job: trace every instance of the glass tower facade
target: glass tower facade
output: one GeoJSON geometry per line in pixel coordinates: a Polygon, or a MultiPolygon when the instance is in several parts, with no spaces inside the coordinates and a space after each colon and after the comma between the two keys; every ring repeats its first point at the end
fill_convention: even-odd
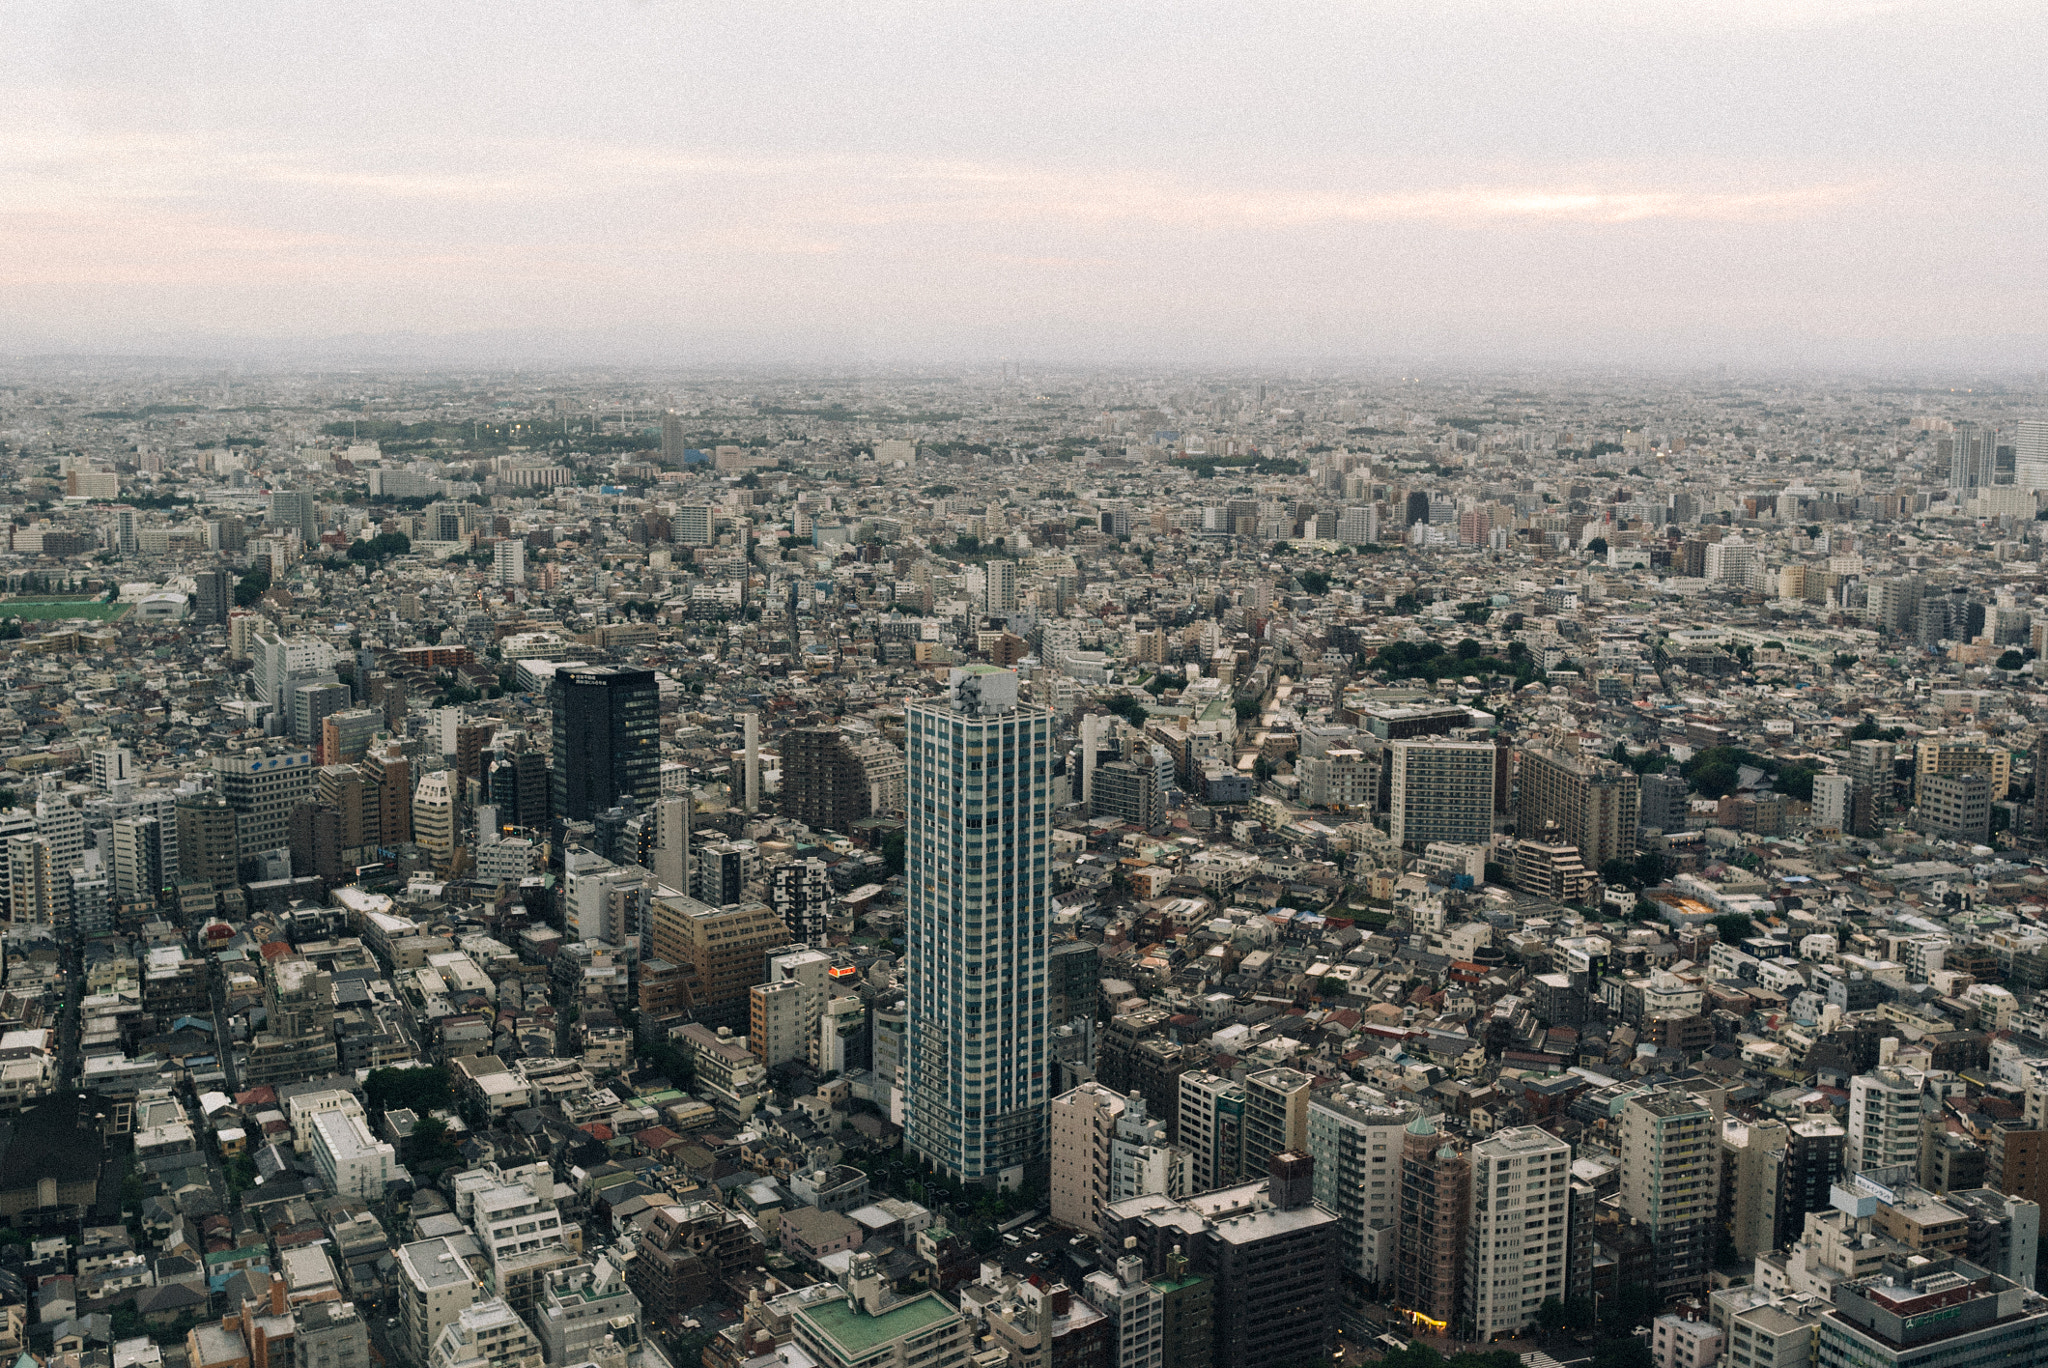
{"type": "Polygon", "coordinates": [[[599,666],[557,670],[549,685],[553,744],[552,817],[584,822],[613,807],[629,794],[643,808],[658,798],[660,769],[658,687],[653,671],[599,666]]]}
{"type": "Polygon", "coordinates": [[[989,665],[954,669],[946,698],[907,704],[908,1019],[905,1094],[906,1143],[942,1171],[966,1182],[1020,1182],[1024,1166],[1042,1154],[1049,1089],[1047,1055],[1051,714],[1017,704],[1017,675],[989,665]]]}

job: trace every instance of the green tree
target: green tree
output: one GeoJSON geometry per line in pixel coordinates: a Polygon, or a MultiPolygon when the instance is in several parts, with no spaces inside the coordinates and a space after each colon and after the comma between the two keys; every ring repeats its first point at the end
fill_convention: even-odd
{"type": "Polygon", "coordinates": [[[350,559],[365,562],[380,562],[390,557],[408,554],[411,549],[410,537],[403,533],[378,533],[375,537],[359,539],[351,543],[347,553],[350,559]]]}
{"type": "Polygon", "coordinates": [[[1662,882],[1665,876],[1665,862],[1662,854],[1653,850],[1647,850],[1638,854],[1635,861],[1635,882],[1641,887],[1650,887],[1662,882]]]}
{"type": "Polygon", "coordinates": [[[1418,596],[1412,592],[1404,592],[1395,597],[1394,612],[1399,615],[1414,615],[1421,610],[1422,605],[1418,596]]]}
{"type": "Polygon", "coordinates": [[[1631,887],[1635,882],[1635,866],[1633,861],[1625,857],[1617,856],[1604,861],[1600,867],[1599,872],[1602,882],[1610,886],[1631,887]]]}
{"type": "Polygon", "coordinates": [[[1596,536],[1587,545],[1588,552],[1597,557],[1603,557],[1607,554],[1609,547],[1604,537],[1596,536]]]}
{"type": "Polygon", "coordinates": [[[1740,782],[1739,767],[1732,762],[1720,761],[1697,767],[1687,776],[1694,790],[1703,796],[1716,798],[1725,796],[1735,791],[1740,782]]]}
{"type": "Polygon", "coordinates": [[[365,1083],[365,1097],[371,1107],[378,1110],[405,1109],[424,1117],[430,1112],[450,1108],[454,1100],[448,1070],[437,1065],[417,1068],[381,1068],[370,1071],[365,1083]]]}
{"type": "Polygon", "coordinates": [[[1258,717],[1261,711],[1260,703],[1256,700],[1240,698],[1233,701],[1233,707],[1237,721],[1241,723],[1248,722],[1258,717]]]}
{"type": "Polygon", "coordinates": [[[1127,721],[1134,727],[1142,727],[1149,715],[1143,702],[1137,696],[1129,694],[1121,694],[1104,701],[1103,706],[1111,712],[1127,721]]]}
{"type": "Polygon", "coordinates": [[[2011,671],[2020,669],[2025,663],[2025,657],[2021,652],[2015,649],[2008,649],[1997,659],[1996,668],[2002,670],[2011,671]]]}
{"type": "Polygon", "coordinates": [[[1787,764],[1779,767],[1774,779],[1774,785],[1781,792],[1798,801],[1811,802],[1814,780],[1821,771],[1818,765],[1808,764],[1787,764]]]}
{"type": "Polygon", "coordinates": [[[906,833],[901,830],[892,830],[884,833],[881,842],[881,852],[886,876],[901,875],[905,869],[907,842],[906,833]]]}
{"type": "Polygon", "coordinates": [[[1752,936],[1756,933],[1755,925],[1747,915],[1739,913],[1730,913],[1712,918],[1709,923],[1715,927],[1722,943],[1734,943],[1752,936]]]}
{"type": "Polygon", "coordinates": [[[271,576],[266,568],[258,567],[239,578],[234,591],[234,600],[237,606],[249,607],[271,588],[271,576]]]}
{"type": "Polygon", "coordinates": [[[458,1156],[457,1147],[453,1141],[446,1123],[436,1116],[422,1116],[416,1122],[406,1144],[406,1161],[409,1165],[439,1169],[454,1161],[458,1156]]]}
{"type": "Polygon", "coordinates": [[[1544,1298],[1536,1313],[1537,1322],[1545,1332],[1554,1334],[1566,1324],[1568,1314],[1564,1304],[1555,1294],[1544,1298]]]}
{"type": "Polygon", "coordinates": [[[1314,596],[1320,596],[1327,592],[1331,581],[1329,574],[1313,571],[1302,571],[1295,576],[1304,593],[1314,596]]]}
{"type": "Polygon", "coordinates": [[[687,1090],[695,1083],[695,1069],[688,1056],[671,1040],[659,1040],[639,1046],[637,1056],[648,1062],[675,1088],[687,1090]]]}

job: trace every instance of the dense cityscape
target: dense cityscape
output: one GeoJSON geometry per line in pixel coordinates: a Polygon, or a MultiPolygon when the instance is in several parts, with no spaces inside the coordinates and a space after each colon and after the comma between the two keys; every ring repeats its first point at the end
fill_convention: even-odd
{"type": "Polygon", "coordinates": [[[2048,1300],[2035,1290],[2048,1181],[2048,395],[2026,384],[1789,375],[1065,369],[1017,363],[891,372],[280,369],[42,359],[0,368],[0,762],[0,1345],[16,1368],[1268,1368],[1384,1360],[1398,1368],[1971,1368],[2048,1362],[2048,1300]]]}

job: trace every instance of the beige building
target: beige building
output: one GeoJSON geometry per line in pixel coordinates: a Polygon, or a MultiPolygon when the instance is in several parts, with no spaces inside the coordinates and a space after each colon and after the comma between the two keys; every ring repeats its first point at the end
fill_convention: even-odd
{"type": "Polygon", "coordinates": [[[719,907],[680,894],[657,897],[652,904],[652,957],[695,971],[694,999],[697,1021],[742,1032],[748,1026],[749,990],[761,981],[767,952],[788,942],[788,928],[768,905],[755,901],[745,901],[719,907]]]}
{"type": "Polygon", "coordinates": [[[1050,1211],[1055,1222],[1100,1235],[1100,1212],[1109,1199],[1110,1152],[1117,1121],[1125,1112],[1126,1098],[1092,1080],[1052,1100],[1049,1105],[1050,1211]]]}
{"type": "Polygon", "coordinates": [[[1624,1213],[1649,1229],[1654,1245],[1660,1298],[1702,1290],[1715,1253],[1720,1165],[1717,1113],[1705,1102],[1678,1087],[1632,1096],[1621,1113],[1622,1163],[1620,1202],[1624,1213]]]}
{"type": "Polygon", "coordinates": [[[483,1298],[483,1286],[472,1263],[482,1263],[473,1239],[466,1235],[423,1240],[402,1246],[399,1251],[397,1289],[408,1356],[413,1363],[425,1365],[444,1328],[464,1310],[483,1298]]]}
{"type": "Polygon", "coordinates": [[[1640,809],[1640,781],[1633,771],[1612,761],[1587,757],[1554,749],[1533,747],[1523,750],[1517,780],[1516,833],[1518,839],[1576,846],[1587,870],[1596,872],[1606,860],[1634,856],[1640,809]]]}

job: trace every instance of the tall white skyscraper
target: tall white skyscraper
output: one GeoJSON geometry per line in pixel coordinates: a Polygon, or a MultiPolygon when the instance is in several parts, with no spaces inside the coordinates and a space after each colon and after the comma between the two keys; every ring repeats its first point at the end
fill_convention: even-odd
{"type": "Polygon", "coordinates": [[[1048,1087],[1046,997],[1049,909],[1048,859],[1052,717],[1046,710],[1019,706],[1016,673],[993,666],[954,668],[945,698],[908,704],[908,1011],[905,1130],[907,1146],[961,1181],[996,1180],[1013,1185],[1044,1148],[1048,1087]]]}
{"type": "Polygon", "coordinates": [[[2048,420],[2026,420],[2018,424],[2015,445],[2015,483],[2023,489],[2032,490],[2048,489],[2048,420]]]}
{"type": "Polygon", "coordinates": [[[1855,1075],[1851,1080],[1844,1167],[1852,1173],[1917,1162],[1922,1118],[1931,1100],[1923,1098],[1924,1078],[1918,1071],[1894,1066],[1887,1058],[1893,1051],[1881,1043],[1881,1065],[1871,1073],[1855,1075]]]}
{"type": "Polygon", "coordinates": [[[1006,614],[1016,611],[1018,604],[1017,564],[1007,559],[990,560],[985,567],[985,612],[989,614],[1006,614]]]}
{"type": "Polygon", "coordinates": [[[1851,801],[1855,781],[1848,775],[1828,774],[1815,777],[1813,791],[1813,812],[1816,825],[1846,832],[1851,822],[1851,801]]]}
{"type": "Polygon", "coordinates": [[[525,542],[515,537],[505,537],[495,543],[493,553],[494,580],[498,586],[516,586],[524,584],[526,575],[525,552],[525,542]]]}
{"type": "Polygon", "coordinates": [[[1471,1154],[1471,1194],[1465,1284],[1466,1318],[1475,1337],[1485,1340],[1502,1331],[1514,1332],[1535,1322],[1538,1309],[1547,1297],[1564,1301],[1571,1153],[1569,1144],[1534,1126],[1504,1129],[1474,1145],[1471,1154]]]}

